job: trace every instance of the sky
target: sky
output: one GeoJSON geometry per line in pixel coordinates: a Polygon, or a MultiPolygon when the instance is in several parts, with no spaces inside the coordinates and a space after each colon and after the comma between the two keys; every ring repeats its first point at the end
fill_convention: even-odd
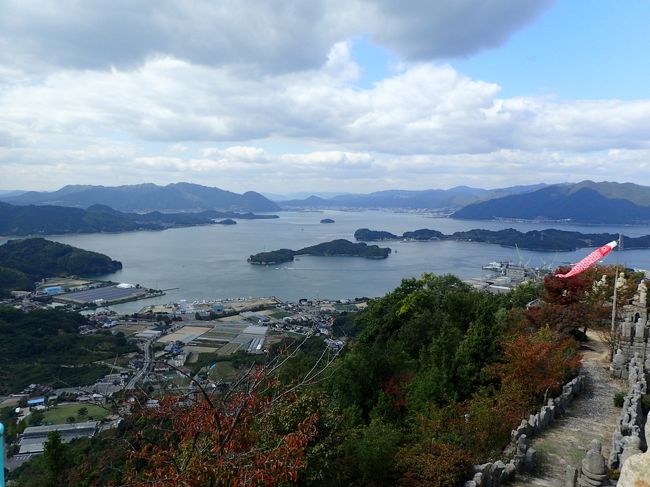
{"type": "Polygon", "coordinates": [[[447,188],[458,185],[492,188],[520,184],[575,182],[586,179],[650,184],[650,56],[649,1],[631,0],[623,4],[606,0],[409,0],[246,0],[149,1],[145,0],[0,0],[0,189],[53,190],[68,184],[114,185],[187,181],[241,192],[251,190],[281,194],[296,192],[368,192],[387,189],[447,188]]]}

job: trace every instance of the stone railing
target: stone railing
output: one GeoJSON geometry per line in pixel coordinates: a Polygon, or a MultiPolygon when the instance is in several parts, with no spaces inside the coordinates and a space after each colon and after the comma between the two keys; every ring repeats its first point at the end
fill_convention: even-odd
{"type": "MultiPolygon", "coordinates": [[[[570,465],[566,466],[565,487],[596,487],[618,485],[616,480],[609,480],[609,470],[621,468],[627,458],[642,452],[643,425],[644,421],[641,400],[647,389],[647,384],[643,362],[636,353],[626,368],[622,361],[614,360],[612,368],[615,376],[627,378],[629,386],[629,393],[624,399],[623,408],[619,417],[616,429],[612,438],[612,445],[609,458],[606,462],[601,452],[601,444],[599,440],[593,440],[579,469],[570,465]]],[[[632,487],[622,483],[618,483],[619,487],[632,487]]],[[[616,354],[621,356],[620,351],[616,354]]]]}
{"type": "Polygon", "coordinates": [[[644,446],[644,421],[642,405],[642,398],[647,392],[647,379],[643,361],[636,353],[627,367],[627,378],[629,387],[617,425],[612,438],[612,445],[608,463],[610,469],[620,468],[626,458],[633,454],[639,453],[644,446]]]}
{"type": "Polygon", "coordinates": [[[512,479],[519,473],[532,470],[536,459],[536,450],[529,445],[529,439],[539,434],[551,425],[554,420],[564,414],[572,399],[584,390],[585,376],[580,375],[563,386],[562,393],[554,399],[549,399],[547,405],[541,407],[538,413],[529,416],[527,420],[523,419],[520,425],[513,431],[511,444],[503,451],[509,461],[505,462],[500,460],[493,463],[488,463],[474,466],[474,474],[472,479],[465,482],[464,487],[497,487],[512,479]]]}

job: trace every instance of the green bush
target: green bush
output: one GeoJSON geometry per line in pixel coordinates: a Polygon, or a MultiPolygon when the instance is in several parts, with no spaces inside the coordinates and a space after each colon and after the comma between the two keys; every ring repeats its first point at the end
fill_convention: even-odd
{"type": "Polygon", "coordinates": [[[624,401],[624,394],[621,392],[617,392],[614,396],[613,400],[616,407],[623,407],[624,401]]]}

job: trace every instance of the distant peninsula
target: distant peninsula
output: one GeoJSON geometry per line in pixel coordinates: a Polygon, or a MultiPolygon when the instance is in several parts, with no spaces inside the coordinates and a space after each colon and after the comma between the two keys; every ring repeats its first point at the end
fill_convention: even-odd
{"type": "Polygon", "coordinates": [[[391,248],[383,248],[376,245],[368,245],[364,243],[354,243],[344,239],[339,239],[303,248],[297,251],[289,249],[281,249],[269,252],[264,252],[252,255],[248,259],[248,263],[259,265],[274,265],[286,262],[293,261],[295,256],[301,255],[324,256],[339,256],[362,257],[370,259],[384,259],[388,257],[391,252],[391,248]]]}
{"type": "Polygon", "coordinates": [[[212,224],[216,223],[231,224],[216,221],[221,218],[233,221],[237,219],[276,219],[277,215],[268,214],[238,213],[227,211],[206,210],[199,212],[164,213],[157,211],[146,213],[123,213],[105,205],[95,204],[86,209],[46,205],[33,205],[19,206],[0,202],[0,235],[14,235],[18,236],[81,233],[122,232],[141,230],[163,230],[169,228],[212,224]]]}
{"type": "MultiPolygon", "coordinates": [[[[572,251],[586,247],[596,247],[619,238],[617,234],[605,233],[584,233],[552,229],[528,231],[524,233],[511,228],[497,231],[478,229],[455,232],[450,235],[446,235],[436,230],[422,229],[410,232],[406,232],[400,236],[384,231],[377,231],[363,228],[355,231],[354,235],[357,240],[365,242],[398,240],[411,241],[437,241],[444,240],[488,243],[534,251],[572,251]]],[[[650,235],[635,238],[623,236],[623,249],[650,249],[650,235]]]]}
{"type": "Polygon", "coordinates": [[[30,238],[19,240],[11,240],[0,246],[0,295],[7,295],[9,290],[33,290],[33,282],[48,277],[66,275],[91,276],[112,273],[122,269],[122,263],[114,260],[103,254],[84,250],[68,245],[39,238],[30,238]]]}

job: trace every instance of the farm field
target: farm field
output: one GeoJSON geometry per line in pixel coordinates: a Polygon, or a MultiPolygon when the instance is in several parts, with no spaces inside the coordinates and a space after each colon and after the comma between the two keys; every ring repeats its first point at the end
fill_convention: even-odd
{"type": "Polygon", "coordinates": [[[58,424],[62,424],[66,423],[68,417],[74,417],[77,422],[87,421],[91,418],[96,421],[102,419],[109,414],[109,411],[104,407],[94,404],[75,403],[58,406],[49,410],[44,413],[44,423],[58,424]],[[82,418],[78,415],[78,411],[82,408],[86,408],[87,412],[86,416],[82,418]]]}

